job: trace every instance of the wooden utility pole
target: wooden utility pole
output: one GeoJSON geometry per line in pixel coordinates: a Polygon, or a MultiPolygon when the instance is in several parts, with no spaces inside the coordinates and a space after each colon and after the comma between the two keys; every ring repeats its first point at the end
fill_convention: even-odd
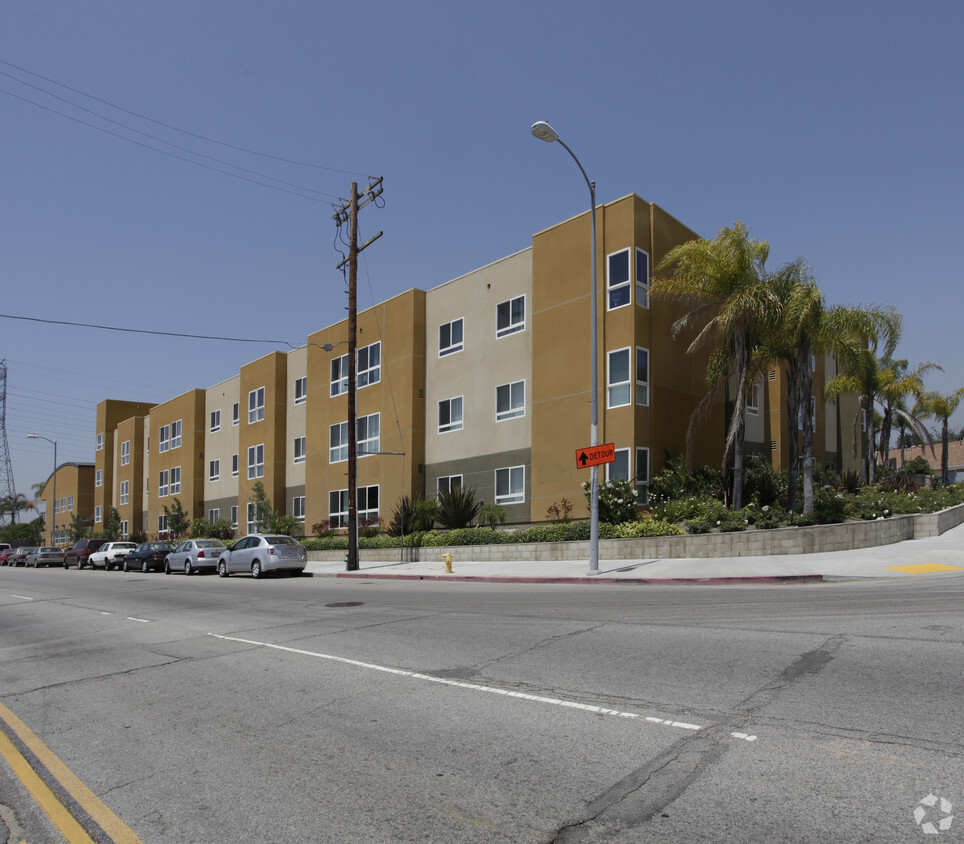
{"type": "Polygon", "coordinates": [[[381,231],[360,247],[358,245],[358,211],[382,194],[382,178],[371,179],[368,187],[359,195],[357,182],[351,183],[350,199],[333,216],[338,227],[347,222],[349,226],[349,256],[339,264],[338,269],[348,263],[348,395],[347,399],[348,469],[347,475],[348,491],[348,536],[349,544],[346,566],[346,571],[358,571],[358,560],[357,477],[357,419],[356,402],[357,382],[357,255],[381,236],[381,231]]]}

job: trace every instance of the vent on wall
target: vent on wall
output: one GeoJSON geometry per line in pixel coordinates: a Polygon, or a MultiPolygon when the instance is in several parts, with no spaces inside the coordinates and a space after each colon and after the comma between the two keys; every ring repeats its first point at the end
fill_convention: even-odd
{"type": "Polygon", "coordinates": [[[418,393],[418,398],[420,399],[424,399],[424,388],[419,388],[418,393]]]}
{"type": "Polygon", "coordinates": [[[418,464],[418,474],[420,475],[424,473],[424,464],[418,464]]]}
{"type": "Polygon", "coordinates": [[[770,449],[771,451],[775,451],[777,447],[777,445],[776,441],[770,441],[770,449]]]}
{"type": "Polygon", "coordinates": [[[768,380],[772,381],[776,380],[776,371],[774,370],[770,370],[768,376],[768,380]]]}

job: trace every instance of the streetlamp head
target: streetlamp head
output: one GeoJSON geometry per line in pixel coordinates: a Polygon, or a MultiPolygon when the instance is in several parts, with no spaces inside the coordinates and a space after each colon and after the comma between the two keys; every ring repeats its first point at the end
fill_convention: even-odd
{"type": "Polygon", "coordinates": [[[553,142],[559,139],[558,135],[548,122],[544,121],[538,121],[532,125],[531,132],[534,137],[547,142],[553,142]]]}

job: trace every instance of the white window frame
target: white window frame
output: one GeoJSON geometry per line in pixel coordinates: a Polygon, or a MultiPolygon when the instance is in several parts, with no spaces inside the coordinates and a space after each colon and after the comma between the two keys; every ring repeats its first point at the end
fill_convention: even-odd
{"type": "Polygon", "coordinates": [[[74,498],[72,494],[67,497],[67,512],[72,512],[74,508],[74,498]]]}
{"type": "Polygon", "coordinates": [[[636,447],[635,483],[638,494],[638,504],[648,504],[649,500],[650,462],[650,449],[647,447],[636,447]]]}
{"type": "Polygon", "coordinates": [[[248,392],[248,424],[254,424],[265,419],[265,387],[263,386],[248,392]]]}
{"type": "Polygon", "coordinates": [[[126,519],[120,521],[120,538],[125,541],[129,535],[129,521],[126,519]]]}
{"type": "Polygon", "coordinates": [[[99,523],[103,522],[102,515],[103,510],[102,505],[96,505],[95,510],[94,519],[95,523],[99,523]]]}
{"type": "Polygon", "coordinates": [[[294,496],[292,499],[292,509],[291,513],[293,517],[297,519],[301,522],[305,522],[305,496],[294,496]]]}
{"type": "Polygon", "coordinates": [[[158,531],[157,531],[159,535],[168,532],[168,519],[167,514],[160,514],[158,517],[158,531]]]}
{"type": "Polygon", "coordinates": [[[176,466],[171,469],[170,495],[176,495],[181,493],[181,466],[176,466]]]}
{"type": "Polygon", "coordinates": [[[445,323],[440,324],[438,330],[438,356],[439,358],[460,352],[464,349],[464,318],[460,317],[445,323]],[[458,327],[457,332],[460,337],[457,341],[453,340],[456,324],[458,327]]]}
{"type": "Polygon", "coordinates": [[[219,431],[221,426],[221,411],[218,409],[210,412],[210,421],[209,432],[212,433],[219,431]]]}
{"type": "Polygon", "coordinates": [[[614,408],[628,406],[632,404],[632,382],[633,374],[632,347],[626,347],[614,350],[607,353],[607,408],[614,408]],[[612,373],[613,367],[613,358],[618,355],[625,355],[626,361],[626,379],[614,382],[612,373]],[[624,395],[626,400],[622,400],[624,395]]]}
{"type": "Polygon", "coordinates": [[[97,433],[95,441],[95,450],[98,451],[103,450],[104,446],[104,433],[97,433]]]}
{"type": "Polygon", "coordinates": [[[748,414],[758,415],[759,411],[759,400],[762,384],[760,381],[755,381],[750,387],[748,392],[746,410],[748,414]]]}
{"type": "Polygon", "coordinates": [[[337,357],[332,358],[330,364],[330,396],[334,397],[348,392],[348,354],[337,357]]]}
{"type": "Polygon", "coordinates": [[[257,502],[248,502],[246,509],[246,533],[250,534],[255,532],[257,525],[257,502]]]}
{"type": "Polygon", "coordinates": [[[329,464],[347,461],[348,457],[348,421],[337,423],[329,426],[329,464]]]}
{"type": "Polygon", "coordinates": [[[240,423],[240,402],[234,402],[232,408],[232,425],[237,427],[240,423]]]}
{"type": "Polygon", "coordinates": [[[463,475],[459,474],[458,475],[442,476],[437,477],[436,490],[437,495],[443,492],[451,492],[454,484],[457,489],[461,489],[463,484],[463,475]]]}
{"type": "Polygon", "coordinates": [[[636,260],[634,269],[636,276],[636,304],[641,307],[648,308],[648,298],[650,263],[650,258],[649,253],[644,250],[637,247],[635,251],[636,260]],[[642,272],[640,266],[641,258],[644,260],[645,266],[642,272]]]}
{"type": "Polygon", "coordinates": [[[651,380],[650,369],[651,371],[651,356],[648,348],[637,346],[635,350],[635,380],[636,402],[636,406],[649,406],[649,387],[651,380]],[[645,370],[644,377],[641,379],[640,354],[645,354],[645,370]]]}
{"type": "Polygon", "coordinates": [[[348,490],[345,489],[329,491],[329,503],[328,507],[329,523],[331,527],[346,527],[348,522],[348,490]]]}
{"type": "Polygon", "coordinates": [[[294,399],[293,403],[296,405],[305,403],[307,398],[307,376],[302,376],[294,380],[294,399]]]}
{"type": "Polygon", "coordinates": [[[632,301],[632,268],[630,262],[630,251],[628,247],[607,255],[606,268],[606,299],[607,311],[629,306],[632,301]],[[625,259],[625,278],[621,274],[614,278],[614,272],[613,261],[621,257],[625,259]],[[626,301],[621,301],[624,294],[626,301]]]}
{"type": "Polygon", "coordinates": [[[464,397],[461,395],[438,401],[438,434],[454,432],[463,430],[464,422],[464,397]],[[443,418],[448,420],[443,422],[443,418]]]}
{"type": "Polygon", "coordinates": [[[306,462],[306,436],[301,436],[299,437],[295,437],[293,443],[293,463],[297,464],[306,462]]]}
{"type": "Polygon", "coordinates": [[[171,448],[172,450],[180,447],[182,443],[182,420],[177,420],[171,424],[171,448]]]}
{"type": "Polygon", "coordinates": [[[208,510],[207,515],[208,521],[213,524],[220,520],[220,512],[219,508],[212,508],[208,510]]]}
{"type": "Polygon", "coordinates": [[[232,457],[232,477],[239,477],[239,454],[233,454],[232,457]]]}
{"type": "Polygon", "coordinates": [[[526,296],[524,294],[496,304],[496,339],[526,330],[526,296]],[[521,320],[515,314],[514,305],[521,302],[521,320]],[[503,316],[505,317],[503,325],[503,316]]]}
{"type": "Polygon", "coordinates": [[[358,519],[360,523],[366,520],[379,517],[379,510],[380,494],[379,485],[370,485],[368,486],[357,487],[356,504],[358,515],[358,519]],[[375,501],[371,501],[373,494],[375,501]]]}
{"type": "Polygon", "coordinates": [[[170,474],[169,470],[160,470],[158,474],[158,497],[160,498],[168,496],[169,492],[169,484],[170,474]]]}
{"type": "Polygon", "coordinates": [[[159,432],[159,436],[158,453],[166,453],[170,448],[170,425],[165,425],[160,427],[159,432]]]}
{"type": "Polygon", "coordinates": [[[380,451],[380,412],[356,418],[356,452],[359,457],[373,456],[380,451]]]}
{"type": "Polygon", "coordinates": [[[103,487],[103,470],[97,469],[95,472],[95,487],[103,487]]]}
{"type": "Polygon", "coordinates": [[[495,418],[497,422],[518,418],[525,417],[526,413],[525,388],[525,379],[518,381],[496,386],[496,409],[495,418]],[[500,411],[500,400],[504,395],[507,400],[507,409],[500,411]],[[515,405],[512,401],[517,400],[521,391],[521,405],[515,405]]]}
{"type": "Polygon", "coordinates": [[[220,480],[220,459],[213,459],[209,461],[209,482],[216,482],[220,480]]]}
{"type": "MultiPolygon", "coordinates": [[[[495,503],[502,505],[525,503],[525,465],[500,468],[495,470],[495,503]],[[513,478],[521,479],[521,491],[517,492],[512,492],[514,485],[513,478]],[[506,492],[500,493],[500,476],[504,476],[506,492]]],[[[517,479],[516,484],[520,483],[517,479]]]]}
{"type": "Polygon", "coordinates": [[[230,520],[233,528],[237,530],[238,524],[238,505],[231,505],[230,512],[230,520]]]}
{"type": "Polygon", "coordinates": [[[124,480],[120,482],[119,489],[119,505],[127,505],[129,501],[130,480],[124,480]]]}
{"type": "Polygon", "coordinates": [[[356,387],[360,389],[380,382],[381,358],[381,342],[378,341],[356,351],[356,387]]]}
{"type": "Polygon", "coordinates": [[[260,478],[264,476],[264,443],[248,447],[247,456],[248,460],[247,465],[247,479],[251,480],[260,478]]]}
{"type": "Polygon", "coordinates": [[[127,440],[121,443],[120,456],[120,463],[122,466],[130,464],[131,446],[130,440],[127,440]]]}
{"type": "Polygon", "coordinates": [[[620,480],[628,480],[632,477],[631,452],[630,448],[615,449],[615,460],[606,464],[606,477],[607,481],[620,480]],[[614,471],[617,464],[623,464],[625,471],[618,474],[614,471]]]}

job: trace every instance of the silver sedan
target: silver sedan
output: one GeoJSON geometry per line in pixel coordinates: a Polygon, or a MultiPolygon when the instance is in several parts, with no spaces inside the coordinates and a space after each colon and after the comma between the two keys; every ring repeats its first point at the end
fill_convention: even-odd
{"type": "Polygon", "coordinates": [[[287,571],[297,576],[302,573],[307,564],[307,551],[301,544],[289,536],[254,534],[243,537],[223,551],[218,561],[217,569],[219,576],[226,577],[234,573],[250,573],[252,577],[259,578],[268,573],[287,571]]]}
{"type": "Polygon", "coordinates": [[[25,566],[29,566],[36,567],[40,566],[63,565],[64,559],[64,552],[60,547],[47,546],[35,548],[27,555],[25,562],[25,566]]]}
{"type": "Polygon", "coordinates": [[[225,550],[224,544],[217,539],[190,539],[181,542],[174,550],[169,553],[165,561],[164,574],[170,574],[176,571],[183,571],[186,575],[207,570],[212,572],[216,570],[219,557],[225,550]]]}

